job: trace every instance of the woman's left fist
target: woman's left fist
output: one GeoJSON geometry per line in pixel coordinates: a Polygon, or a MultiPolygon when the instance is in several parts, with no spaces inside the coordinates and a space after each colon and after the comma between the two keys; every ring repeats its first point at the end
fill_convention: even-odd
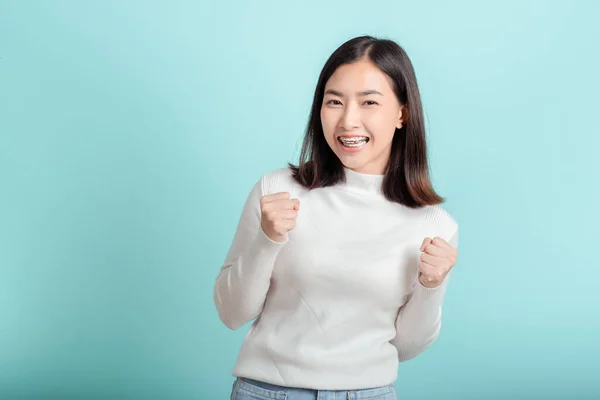
{"type": "Polygon", "coordinates": [[[422,253],[420,257],[419,269],[419,280],[422,285],[428,288],[435,288],[440,286],[451,269],[456,263],[458,255],[457,250],[440,237],[432,238],[425,238],[420,249],[422,253]]]}

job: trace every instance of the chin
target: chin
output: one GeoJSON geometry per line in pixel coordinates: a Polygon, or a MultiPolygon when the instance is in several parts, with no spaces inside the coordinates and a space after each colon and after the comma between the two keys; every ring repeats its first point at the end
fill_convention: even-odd
{"type": "Polygon", "coordinates": [[[355,170],[358,169],[364,169],[367,163],[365,161],[357,159],[356,157],[341,157],[339,158],[344,167],[355,170]]]}

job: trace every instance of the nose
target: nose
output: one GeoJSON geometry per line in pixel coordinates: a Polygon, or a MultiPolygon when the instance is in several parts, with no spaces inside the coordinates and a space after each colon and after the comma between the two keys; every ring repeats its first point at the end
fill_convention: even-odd
{"type": "Polygon", "coordinates": [[[354,129],[360,127],[360,114],[356,107],[350,104],[345,110],[340,122],[342,129],[349,131],[354,129]]]}

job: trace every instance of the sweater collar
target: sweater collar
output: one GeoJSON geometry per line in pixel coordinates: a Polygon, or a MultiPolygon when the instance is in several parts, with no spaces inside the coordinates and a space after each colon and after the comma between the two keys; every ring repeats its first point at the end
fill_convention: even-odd
{"type": "Polygon", "coordinates": [[[382,186],[384,175],[379,175],[360,173],[352,170],[344,166],[346,181],[343,185],[346,189],[363,192],[369,192],[373,194],[383,194],[382,186]]]}

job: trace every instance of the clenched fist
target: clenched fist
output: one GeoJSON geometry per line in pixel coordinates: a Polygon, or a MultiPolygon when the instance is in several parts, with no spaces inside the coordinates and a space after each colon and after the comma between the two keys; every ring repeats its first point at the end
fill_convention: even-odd
{"type": "Polygon", "coordinates": [[[420,258],[419,271],[419,279],[422,285],[429,288],[434,288],[439,286],[443,281],[451,269],[456,263],[458,255],[458,251],[439,236],[434,238],[425,238],[420,249],[422,253],[420,258]]]}
{"type": "Polygon", "coordinates": [[[287,241],[287,232],[291,230],[295,227],[299,208],[299,200],[295,198],[290,200],[290,193],[285,192],[276,193],[262,196],[260,200],[261,216],[261,226],[264,233],[272,240],[276,242],[283,242],[287,241]]]}

